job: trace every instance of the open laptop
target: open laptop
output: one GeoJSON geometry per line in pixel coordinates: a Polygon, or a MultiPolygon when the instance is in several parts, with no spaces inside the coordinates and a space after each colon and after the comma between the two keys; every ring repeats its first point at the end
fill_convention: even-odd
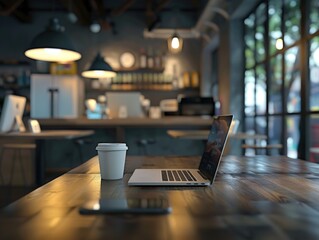
{"type": "Polygon", "coordinates": [[[168,186],[206,186],[212,184],[216,176],[223,152],[227,140],[230,127],[233,117],[233,115],[224,115],[222,116],[217,116],[213,117],[213,121],[206,145],[198,169],[136,169],[129,180],[128,185],[133,186],[159,186],[163,185],[168,186]]]}

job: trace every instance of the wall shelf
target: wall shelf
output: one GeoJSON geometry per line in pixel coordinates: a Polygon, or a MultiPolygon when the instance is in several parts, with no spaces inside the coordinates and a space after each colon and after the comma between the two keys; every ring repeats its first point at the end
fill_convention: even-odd
{"type": "Polygon", "coordinates": [[[122,68],[118,69],[115,69],[115,72],[120,73],[118,74],[125,73],[134,73],[132,74],[137,73],[162,73],[164,70],[164,68],[133,68],[127,69],[122,68]]]}
{"type": "Polygon", "coordinates": [[[86,92],[95,93],[100,93],[110,91],[124,91],[122,92],[129,91],[139,91],[143,92],[148,91],[160,91],[165,92],[167,91],[179,93],[182,92],[188,92],[190,93],[199,92],[199,88],[180,88],[176,89],[171,86],[162,86],[164,85],[156,86],[157,85],[151,86],[143,86],[143,87],[132,85],[127,84],[125,85],[120,85],[102,88],[86,88],[86,92]]]}

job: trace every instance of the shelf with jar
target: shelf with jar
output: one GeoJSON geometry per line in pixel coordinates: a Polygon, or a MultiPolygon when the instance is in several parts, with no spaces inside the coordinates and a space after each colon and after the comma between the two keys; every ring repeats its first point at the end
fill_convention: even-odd
{"type": "Polygon", "coordinates": [[[147,52],[142,48],[139,53],[135,53],[128,51],[122,53],[119,58],[119,68],[114,70],[118,73],[160,73],[164,71],[165,61],[165,55],[163,52],[159,51],[154,51],[150,48],[147,52]]]}
{"type": "Polygon", "coordinates": [[[0,61],[0,110],[2,106],[6,95],[9,94],[17,95],[26,97],[27,101],[26,106],[24,112],[24,116],[30,116],[30,100],[29,102],[30,94],[30,78],[31,66],[29,62],[23,61],[14,60],[10,61],[0,61]]]}
{"type": "Polygon", "coordinates": [[[173,75],[153,72],[154,73],[130,72],[125,73],[118,73],[114,78],[108,79],[99,79],[86,81],[86,90],[88,91],[97,89],[108,90],[122,90],[126,91],[139,90],[157,90],[168,91],[180,89],[197,90],[199,89],[199,78],[197,72],[184,72],[182,76],[179,78],[173,75]]]}
{"type": "Polygon", "coordinates": [[[86,88],[85,92],[88,93],[101,93],[111,91],[123,91],[125,92],[130,91],[149,92],[168,92],[191,93],[195,93],[199,92],[199,88],[173,88],[172,86],[166,85],[167,86],[156,85],[140,87],[128,84],[124,84],[120,86],[117,85],[108,87],[109,88],[86,88]]]}
{"type": "Polygon", "coordinates": [[[134,73],[132,74],[137,73],[163,73],[165,69],[163,68],[148,68],[132,67],[134,68],[130,68],[124,69],[126,68],[121,68],[115,69],[115,71],[117,74],[134,73]]]}
{"type": "Polygon", "coordinates": [[[1,89],[6,90],[16,90],[28,88],[30,87],[30,76],[31,68],[29,63],[28,62],[20,61],[0,61],[0,85],[1,89]]]}
{"type": "Polygon", "coordinates": [[[141,73],[131,72],[129,73],[118,73],[113,79],[108,79],[90,80],[86,85],[87,90],[101,89],[108,90],[124,90],[128,91],[135,90],[159,90],[168,91],[176,89],[195,89],[195,90],[199,88],[198,82],[198,78],[194,79],[190,77],[188,82],[186,77],[181,78],[177,78],[169,74],[159,73],[141,73]]]}

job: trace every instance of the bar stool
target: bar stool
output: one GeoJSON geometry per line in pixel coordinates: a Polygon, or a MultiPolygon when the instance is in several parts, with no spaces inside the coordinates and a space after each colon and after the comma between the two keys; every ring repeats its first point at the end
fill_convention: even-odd
{"type": "Polygon", "coordinates": [[[11,172],[9,185],[12,185],[13,178],[14,172],[16,166],[16,162],[19,161],[20,165],[20,169],[22,177],[23,177],[24,183],[28,181],[27,180],[25,170],[23,166],[23,151],[30,151],[31,155],[30,155],[33,159],[33,155],[36,148],[36,144],[23,144],[9,143],[11,144],[6,144],[2,145],[2,150],[0,159],[1,181],[2,179],[5,184],[4,176],[2,174],[2,163],[4,159],[5,153],[5,152],[9,151],[13,151],[12,158],[13,161],[11,167],[11,172]]]}

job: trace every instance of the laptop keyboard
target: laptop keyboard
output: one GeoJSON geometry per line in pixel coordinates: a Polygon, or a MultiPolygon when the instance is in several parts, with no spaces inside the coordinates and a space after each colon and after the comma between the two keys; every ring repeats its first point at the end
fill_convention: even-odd
{"type": "Polygon", "coordinates": [[[189,170],[161,170],[162,180],[163,181],[197,181],[197,180],[192,174],[189,170]]]}

